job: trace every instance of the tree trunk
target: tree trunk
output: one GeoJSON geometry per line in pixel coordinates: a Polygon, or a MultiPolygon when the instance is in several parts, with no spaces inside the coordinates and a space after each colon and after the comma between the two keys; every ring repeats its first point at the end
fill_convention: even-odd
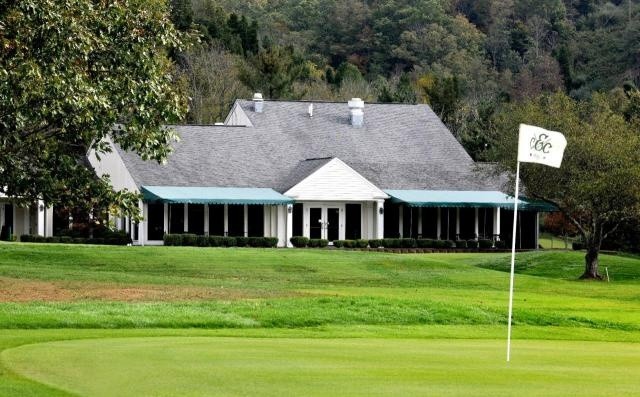
{"type": "Polygon", "coordinates": [[[595,279],[602,280],[602,276],[598,273],[598,267],[599,263],[598,258],[600,248],[599,244],[593,244],[593,242],[588,243],[586,248],[587,250],[585,257],[585,269],[584,274],[579,278],[584,279],[595,279]]]}

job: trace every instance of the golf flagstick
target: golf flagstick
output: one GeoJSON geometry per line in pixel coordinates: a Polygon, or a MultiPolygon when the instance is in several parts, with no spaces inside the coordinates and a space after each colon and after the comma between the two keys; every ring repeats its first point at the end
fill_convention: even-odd
{"type": "Polygon", "coordinates": [[[514,282],[515,264],[516,230],[517,232],[517,216],[518,206],[519,184],[520,162],[519,160],[517,163],[515,191],[514,204],[513,232],[512,230],[512,251],[510,269],[509,305],[508,308],[508,328],[507,351],[507,362],[511,361],[510,360],[511,343],[512,323],[513,299],[514,282]]]}
{"type": "Polygon", "coordinates": [[[553,131],[549,131],[542,128],[523,124],[520,124],[519,133],[517,163],[514,202],[514,213],[512,239],[512,251],[510,269],[510,281],[508,315],[507,356],[507,362],[510,362],[512,326],[514,284],[515,262],[515,251],[516,243],[518,202],[520,175],[520,162],[536,163],[558,168],[560,167],[567,142],[563,134],[553,131]]]}

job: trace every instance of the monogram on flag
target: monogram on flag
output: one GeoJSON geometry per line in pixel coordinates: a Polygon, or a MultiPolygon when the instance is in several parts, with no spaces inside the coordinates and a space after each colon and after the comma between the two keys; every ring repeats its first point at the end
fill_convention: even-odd
{"type": "Polygon", "coordinates": [[[561,165],[563,154],[567,144],[565,137],[560,132],[546,130],[542,128],[524,124],[520,124],[518,152],[518,162],[538,163],[557,168],[561,165]]]}

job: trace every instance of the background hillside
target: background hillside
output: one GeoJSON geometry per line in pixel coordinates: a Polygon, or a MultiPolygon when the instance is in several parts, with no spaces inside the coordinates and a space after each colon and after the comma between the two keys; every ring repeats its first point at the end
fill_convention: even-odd
{"type": "Polygon", "coordinates": [[[235,97],[246,97],[256,90],[273,99],[309,99],[342,100],[357,96],[369,101],[429,103],[474,157],[484,159],[492,119],[504,103],[522,101],[549,92],[562,91],[576,99],[588,99],[594,91],[634,90],[640,80],[640,2],[633,0],[606,1],[602,0],[299,0],[172,0],[174,21],[183,30],[198,30],[203,42],[179,57],[189,85],[192,99],[189,122],[207,123],[221,120],[235,97]]]}

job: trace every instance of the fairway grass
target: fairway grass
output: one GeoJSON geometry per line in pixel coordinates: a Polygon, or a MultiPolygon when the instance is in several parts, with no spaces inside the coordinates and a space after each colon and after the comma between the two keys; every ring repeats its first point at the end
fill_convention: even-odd
{"type": "Polygon", "coordinates": [[[571,396],[636,395],[640,386],[636,375],[640,372],[640,344],[561,341],[515,341],[513,363],[504,362],[504,342],[492,340],[391,339],[357,338],[346,339],[185,337],[157,337],[78,340],[33,344],[6,350],[1,355],[3,362],[19,374],[55,388],[75,394],[95,396],[188,396],[281,396],[285,395],[310,396],[331,396],[338,395],[361,396],[419,395],[460,396],[482,395],[489,396],[571,396]]]}
{"type": "Polygon", "coordinates": [[[564,251],[519,253],[516,262],[513,362],[505,365],[506,318],[509,254],[397,254],[335,250],[277,249],[229,249],[178,247],[115,247],[0,243],[0,396],[139,395],[541,395],[639,395],[640,384],[635,374],[640,372],[640,258],[633,256],[601,255],[601,266],[609,268],[611,283],[577,281],[583,267],[583,252],[564,251]]]}

